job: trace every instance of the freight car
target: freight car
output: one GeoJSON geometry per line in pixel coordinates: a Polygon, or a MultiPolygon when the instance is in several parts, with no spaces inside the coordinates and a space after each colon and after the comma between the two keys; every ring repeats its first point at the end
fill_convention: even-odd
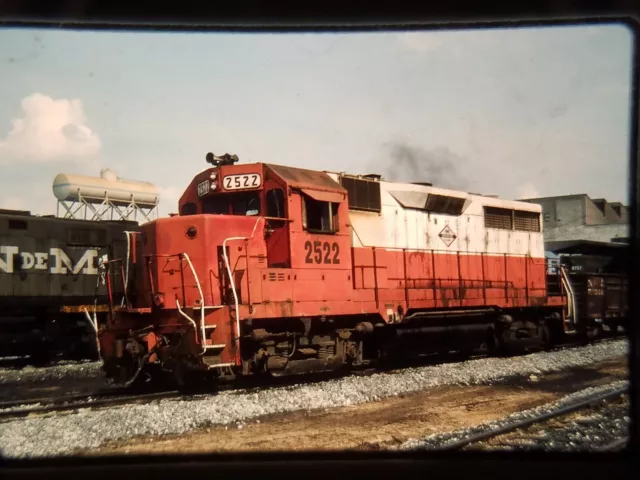
{"type": "Polygon", "coordinates": [[[564,266],[569,276],[574,293],[577,315],[582,319],[582,323],[592,325],[592,334],[598,334],[603,329],[615,335],[621,330],[628,329],[628,288],[629,246],[621,243],[576,240],[548,242],[547,247],[558,256],[558,262],[564,266]]]}
{"type": "Polygon", "coordinates": [[[425,184],[388,182],[375,175],[360,176],[309,170],[265,163],[237,164],[237,156],[206,154],[211,167],[196,175],[179,201],[179,214],[142,225],[140,233],[132,237],[126,270],[119,259],[107,262],[110,272],[127,272],[111,286],[126,285],[123,297],[110,296],[111,313],[99,336],[106,376],[127,386],[167,371],[180,383],[207,375],[220,378],[267,373],[275,376],[362,367],[377,362],[441,351],[483,349],[492,353],[549,346],[568,334],[587,335],[591,327],[574,314],[575,295],[564,267],[549,275],[545,258],[540,206],[438,188],[425,184]],[[548,285],[557,285],[553,295],[548,285]]]}
{"type": "Polygon", "coordinates": [[[30,356],[35,362],[43,362],[59,354],[77,358],[97,358],[96,324],[103,324],[108,307],[106,283],[101,275],[101,261],[126,256],[128,244],[124,231],[138,231],[138,222],[122,221],[93,221],[58,218],[51,216],[35,216],[26,211],[0,210],[0,356],[30,356]]]}

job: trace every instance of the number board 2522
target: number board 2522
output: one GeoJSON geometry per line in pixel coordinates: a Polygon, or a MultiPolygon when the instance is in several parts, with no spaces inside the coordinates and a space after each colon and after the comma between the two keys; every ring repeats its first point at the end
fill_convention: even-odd
{"type": "Polygon", "coordinates": [[[225,190],[233,190],[248,189],[257,188],[261,186],[261,178],[260,174],[256,173],[250,173],[248,174],[242,174],[228,175],[223,178],[222,183],[225,190]]]}
{"type": "Polygon", "coordinates": [[[304,245],[305,255],[305,264],[328,265],[340,265],[342,261],[340,247],[338,243],[334,241],[324,241],[317,240],[313,241],[306,241],[304,245]]]}

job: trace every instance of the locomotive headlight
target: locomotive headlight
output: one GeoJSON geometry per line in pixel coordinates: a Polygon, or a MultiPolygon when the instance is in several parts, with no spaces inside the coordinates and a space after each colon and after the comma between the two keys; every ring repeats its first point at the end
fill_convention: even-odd
{"type": "Polygon", "coordinates": [[[217,189],[218,185],[217,181],[212,181],[210,186],[210,190],[213,191],[217,189]]]}
{"type": "Polygon", "coordinates": [[[213,171],[212,173],[211,171],[210,178],[212,181],[217,179],[218,175],[217,171],[213,171]]]}

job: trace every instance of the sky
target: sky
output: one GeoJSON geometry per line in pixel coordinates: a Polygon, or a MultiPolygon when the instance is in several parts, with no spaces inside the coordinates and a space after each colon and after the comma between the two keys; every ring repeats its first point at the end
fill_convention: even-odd
{"type": "Polygon", "coordinates": [[[121,177],[154,183],[161,191],[160,215],[178,211],[176,202],[193,177],[205,167],[206,152],[238,154],[241,162],[268,162],[313,169],[359,173],[381,173],[390,180],[431,182],[435,185],[514,199],[581,193],[627,203],[633,32],[621,25],[486,30],[352,33],[262,34],[103,32],[33,29],[0,29],[0,60],[3,66],[0,88],[0,208],[28,209],[37,214],[53,214],[57,208],[51,182],[60,172],[98,176],[102,168],[112,168],[121,177]]]}

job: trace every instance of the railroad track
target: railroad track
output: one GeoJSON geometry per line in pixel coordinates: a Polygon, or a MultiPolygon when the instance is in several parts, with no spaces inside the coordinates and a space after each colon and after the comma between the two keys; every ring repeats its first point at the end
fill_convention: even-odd
{"type": "Polygon", "coordinates": [[[157,400],[180,398],[185,399],[195,399],[225,391],[239,394],[256,392],[264,388],[281,388],[303,383],[308,384],[320,382],[336,376],[334,372],[311,375],[307,378],[287,377],[269,379],[263,378],[250,378],[244,379],[238,384],[213,384],[209,386],[197,387],[181,390],[154,390],[150,392],[132,390],[125,387],[101,390],[85,394],[67,395],[50,398],[29,398],[0,402],[0,422],[13,420],[17,418],[54,412],[72,411],[84,408],[105,408],[129,404],[142,404],[157,400]]]}
{"type": "Polygon", "coordinates": [[[616,451],[622,448],[629,443],[629,436],[624,436],[600,448],[596,449],[596,451],[601,452],[609,452],[616,451]]]}
{"type": "Polygon", "coordinates": [[[65,395],[53,397],[26,398],[0,402],[0,422],[13,420],[17,418],[54,412],[72,411],[84,408],[105,408],[122,405],[147,403],[156,400],[177,398],[188,399],[195,399],[223,392],[230,392],[234,394],[251,393],[266,388],[281,388],[295,385],[316,383],[334,378],[340,374],[334,372],[318,373],[302,378],[296,376],[267,378],[255,377],[241,378],[235,383],[224,383],[199,386],[177,390],[166,388],[162,389],[155,388],[151,391],[141,391],[123,387],[114,387],[83,394],[65,395]]]}
{"type": "Polygon", "coordinates": [[[64,396],[53,399],[32,399],[0,403],[0,422],[31,415],[39,415],[52,412],[72,411],[84,408],[103,408],[129,404],[147,403],[154,400],[183,397],[184,393],[177,391],[166,391],[146,393],[128,394],[121,390],[98,392],[90,394],[64,396]]]}
{"type": "MultiPolygon", "coordinates": [[[[250,393],[265,388],[280,388],[300,384],[311,384],[342,376],[346,372],[325,372],[302,377],[297,376],[269,378],[240,378],[238,383],[221,384],[183,390],[166,389],[149,392],[134,391],[124,388],[117,388],[102,390],[86,394],[69,395],[50,398],[28,398],[11,401],[0,402],[0,422],[33,415],[39,415],[51,412],[59,412],[72,411],[84,408],[104,408],[122,405],[146,403],[156,400],[176,398],[193,399],[199,396],[216,394],[221,391],[231,391],[239,393],[250,393]]],[[[409,362],[405,365],[380,365],[347,372],[349,374],[366,376],[378,373],[394,374],[400,373],[407,368],[463,361],[483,357],[481,353],[470,357],[456,358],[456,354],[437,354],[409,362]]],[[[552,351],[576,347],[573,345],[558,345],[552,351]]],[[[597,342],[615,341],[612,339],[602,339],[597,342]]]]}
{"type": "MultiPolygon", "coordinates": [[[[440,451],[446,451],[459,450],[474,446],[480,446],[484,443],[495,439],[501,436],[510,434],[519,430],[534,426],[544,425],[550,421],[562,418],[580,410],[600,405],[604,402],[614,400],[629,392],[628,385],[574,402],[570,404],[552,411],[534,415],[528,418],[511,422],[506,424],[464,437],[458,440],[436,447],[435,450],[440,451]]],[[[603,452],[617,450],[623,447],[628,441],[628,437],[625,436],[609,443],[602,447],[597,448],[594,450],[603,452]]],[[[490,446],[519,446],[511,444],[498,442],[497,444],[490,446]]]]}

